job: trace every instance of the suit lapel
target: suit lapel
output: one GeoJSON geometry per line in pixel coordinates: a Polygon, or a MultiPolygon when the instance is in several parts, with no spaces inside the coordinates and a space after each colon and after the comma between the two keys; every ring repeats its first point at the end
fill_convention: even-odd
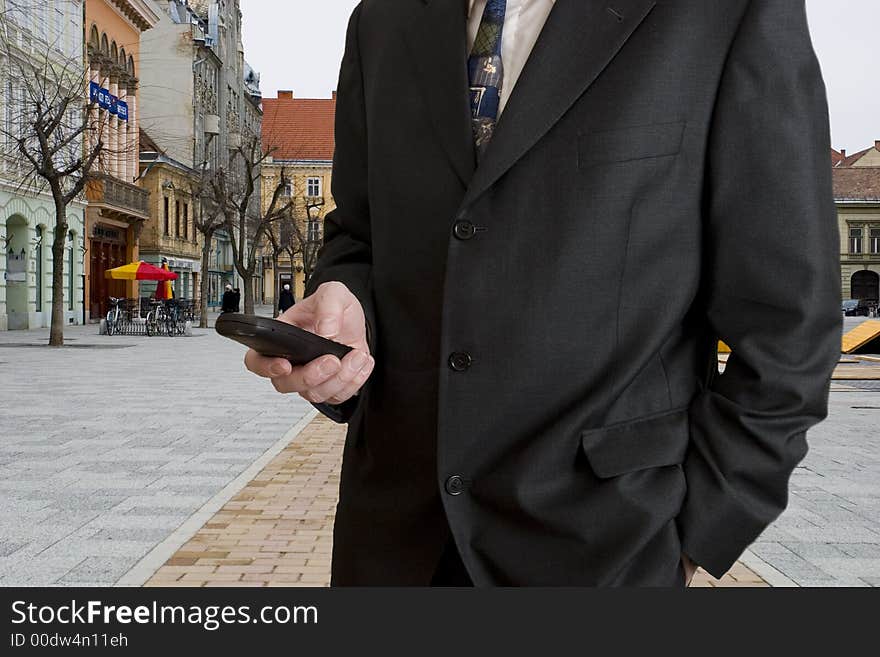
{"type": "MultiPolygon", "coordinates": [[[[549,130],[596,79],[655,5],[655,0],[557,0],[550,15],[498,122],[491,142],[474,174],[461,206],[466,207],[488,189],[549,130]]],[[[458,112],[457,102],[449,109],[458,112]]],[[[449,84],[448,79],[442,87],[438,85],[438,91],[449,84]]],[[[432,4],[438,4],[442,0],[431,0],[432,4]]]]}
{"type": "Polygon", "coordinates": [[[441,143],[465,187],[470,183],[476,164],[470,117],[467,65],[466,34],[468,0],[412,0],[413,17],[404,31],[419,74],[418,84],[425,98],[433,126],[441,143]]]}

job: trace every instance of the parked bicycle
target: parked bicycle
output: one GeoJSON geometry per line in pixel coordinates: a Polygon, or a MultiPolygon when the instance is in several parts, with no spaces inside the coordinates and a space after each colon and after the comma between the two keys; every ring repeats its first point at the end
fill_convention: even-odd
{"type": "Polygon", "coordinates": [[[126,301],[125,299],[110,297],[110,303],[111,307],[106,318],[106,329],[107,335],[121,334],[125,332],[126,314],[125,307],[126,301]]]}
{"type": "Polygon", "coordinates": [[[165,335],[171,337],[178,335],[184,335],[186,331],[187,317],[180,303],[174,299],[163,301],[156,300],[151,302],[152,308],[146,319],[146,330],[148,336],[165,335]]]}

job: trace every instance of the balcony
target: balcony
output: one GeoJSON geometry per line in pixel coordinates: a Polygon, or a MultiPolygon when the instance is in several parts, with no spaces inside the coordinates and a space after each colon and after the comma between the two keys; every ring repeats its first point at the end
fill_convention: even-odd
{"type": "Polygon", "coordinates": [[[149,216],[149,192],[138,187],[105,174],[98,174],[87,184],[87,199],[90,205],[100,207],[107,215],[124,220],[147,220],[149,216]]]}

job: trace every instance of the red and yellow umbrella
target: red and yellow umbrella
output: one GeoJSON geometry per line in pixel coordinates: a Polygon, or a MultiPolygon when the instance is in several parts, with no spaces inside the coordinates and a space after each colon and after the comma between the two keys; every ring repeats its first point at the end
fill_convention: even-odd
{"type": "Polygon", "coordinates": [[[177,279],[178,275],[169,271],[166,263],[166,268],[159,268],[142,261],[105,271],[105,275],[106,279],[123,280],[171,281],[177,279]]]}

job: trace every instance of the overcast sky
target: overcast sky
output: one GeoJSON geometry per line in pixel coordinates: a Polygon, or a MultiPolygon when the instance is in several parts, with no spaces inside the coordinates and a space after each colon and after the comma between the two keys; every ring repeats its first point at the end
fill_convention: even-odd
{"type": "MultiPolygon", "coordinates": [[[[347,20],[357,0],[240,0],[244,18],[244,34],[246,58],[261,74],[264,97],[275,97],[277,89],[292,89],[298,97],[329,97],[337,82],[347,20]]],[[[880,61],[880,39],[876,33],[880,24],[880,2],[876,0],[807,0],[815,47],[823,67],[828,89],[832,123],[832,140],[835,147],[854,152],[870,145],[880,137],[880,89],[876,78],[880,61]]]]}

